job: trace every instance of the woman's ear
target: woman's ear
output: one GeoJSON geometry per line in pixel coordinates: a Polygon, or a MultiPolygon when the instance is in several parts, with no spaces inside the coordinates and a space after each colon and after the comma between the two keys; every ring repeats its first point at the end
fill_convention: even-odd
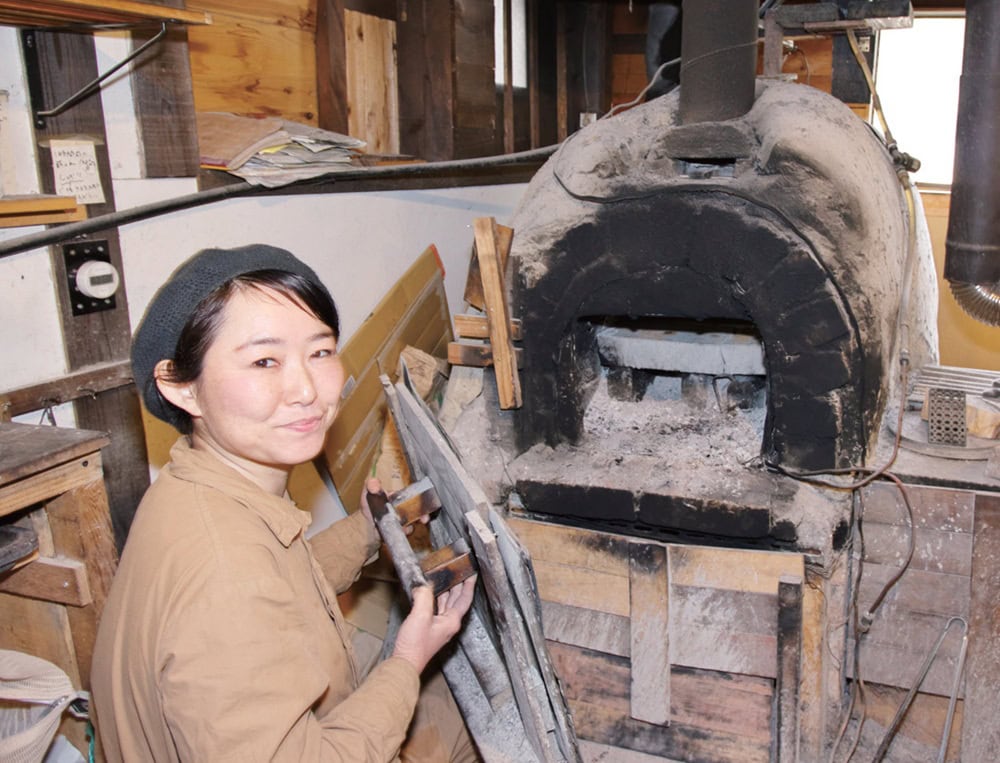
{"type": "Polygon", "coordinates": [[[154,368],[154,377],[158,390],[166,400],[189,414],[193,417],[200,416],[200,410],[195,393],[193,382],[175,382],[171,380],[173,368],[173,360],[165,359],[159,361],[154,368]]]}

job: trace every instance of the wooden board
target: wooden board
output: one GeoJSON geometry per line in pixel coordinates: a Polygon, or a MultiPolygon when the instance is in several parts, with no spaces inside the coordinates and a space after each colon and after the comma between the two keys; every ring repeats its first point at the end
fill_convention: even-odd
{"type": "Polygon", "coordinates": [[[177,21],[187,24],[211,24],[211,16],[203,11],[165,8],[157,4],[135,0],[30,0],[0,0],[0,23],[18,26],[63,26],[75,23],[112,24],[133,24],[152,21],[177,21]]]}
{"type": "MultiPolygon", "coordinates": [[[[801,555],[745,550],[669,545],[669,629],[673,635],[670,660],[675,665],[739,673],[772,678],[776,676],[776,636],[778,583],[782,574],[804,574],[801,555]]],[[[628,544],[622,537],[513,518],[510,523],[530,552],[544,605],[555,604],[559,608],[546,610],[558,631],[547,637],[582,646],[593,646],[593,639],[601,639],[618,653],[629,654],[624,645],[630,638],[628,621],[631,614],[628,544]]]]}
{"type": "Polygon", "coordinates": [[[77,560],[46,557],[39,557],[28,564],[0,576],[0,592],[74,606],[84,606],[92,601],[86,576],[86,566],[77,560]]]}
{"type": "Polygon", "coordinates": [[[302,0],[247,0],[243,2],[228,0],[203,0],[202,6],[211,10],[213,23],[209,26],[191,27],[188,32],[194,104],[196,111],[228,111],[245,116],[257,115],[278,116],[312,125],[317,123],[316,67],[314,42],[316,33],[315,8],[302,0]]]}
{"type": "Polygon", "coordinates": [[[630,716],[640,721],[664,725],[670,722],[670,632],[669,624],[670,592],[666,546],[632,541],[629,545],[629,588],[630,600],[629,611],[631,668],[630,716]]]}
{"type": "Polygon", "coordinates": [[[630,718],[630,667],[629,660],[551,642],[549,648],[564,687],[579,738],[679,760],[767,761],[773,688],[771,681],[674,667],[670,675],[672,724],[668,727],[645,723],[630,718]]]}
{"type": "Polygon", "coordinates": [[[501,258],[502,243],[494,218],[476,218],[474,222],[475,247],[483,284],[483,295],[489,327],[491,353],[494,367],[500,405],[502,409],[520,408],[522,403],[520,379],[512,340],[510,334],[510,315],[501,258]]]}
{"type": "Polygon", "coordinates": [[[497,542],[511,585],[511,589],[526,626],[528,642],[544,685],[545,696],[552,711],[555,742],[564,760],[576,760],[579,756],[577,740],[568,709],[546,646],[539,595],[530,555],[508,526],[502,515],[491,507],[489,524],[496,535],[497,542]]]}
{"type": "MultiPolygon", "coordinates": [[[[198,136],[196,128],[189,47],[186,28],[175,27],[168,30],[166,38],[143,54],[132,64],[129,75],[142,147],[140,154],[143,178],[186,177],[197,176],[199,169],[198,136]]],[[[133,49],[137,49],[151,38],[156,30],[138,30],[131,31],[133,49]]],[[[184,0],[159,0],[160,5],[176,9],[184,6],[184,0]]]]}
{"type": "Polygon", "coordinates": [[[557,761],[564,759],[558,749],[553,749],[555,723],[521,610],[510,602],[512,591],[503,560],[494,535],[482,517],[474,510],[467,513],[468,528],[491,610],[494,615],[493,621],[499,636],[508,672],[524,726],[537,759],[541,761],[557,761]]]}
{"type": "Polygon", "coordinates": [[[344,13],[348,115],[348,130],[350,135],[365,140],[367,154],[399,154],[399,108],[397,91],[396,26],[395,21],[346,9],[344,13]]]}
{"type": "Polygon", "coordinates": [[[996,680],[1000,670],[1000,610],[997,606],[996,594],[1000,587],[1000,496],[979,494],[976,498],[975,512],[971,615],[969,619],[969,648],[966,669],[966,697],[962,738],[962,760],[987,760],[995,757],[1000,746],[1000,726],[997,722],[996,708],[1000,705],[1000,683],[996,680]]]}
{"type": "Polygon", "coordinates": [[[99,450],[109,443],[106,433],[70,428],[58,428],[0,421],[0,485],[6,485],[59,464],[65,463],[99,450]]]}

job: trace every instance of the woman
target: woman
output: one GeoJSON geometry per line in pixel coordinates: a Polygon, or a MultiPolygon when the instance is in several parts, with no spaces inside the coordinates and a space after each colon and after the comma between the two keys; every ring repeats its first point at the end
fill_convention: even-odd
{"type": "MultiPolygon", "coordinates": [[[[306,541],[307,514],[297,509],[285,493],[291,469],[317,456],[336,414],[345,376],[337,351],[339,320],[333,300],[314,272],[288,252],[270,246],[254,245],[235,250],[205,249],[179,267],[152,300],[133,340],[132,359],[135,382],[149,411],[184,434],[138,508],[99,627],[92,673],[98,733],[110,761],[393,761],[398,755],[419,697],[421,672],[433,655],[456,634],[472,599],[474,579],[438,597],[436,613],[431,588],[416,589],[411,612],[399,630],[393,655],[363,677],[358,675],[345,622],[334,597],[354,581],[380,543],[366,507],[306,541]]],[[[449,760],[451,751],[426,753],[434,760],[449,760]]]]}

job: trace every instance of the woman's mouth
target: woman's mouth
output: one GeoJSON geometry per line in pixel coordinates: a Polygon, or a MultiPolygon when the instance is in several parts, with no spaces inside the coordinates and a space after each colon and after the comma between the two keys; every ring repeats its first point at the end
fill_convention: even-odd
{"type": "Polygon", "coordinates": [[[316,430],[322,425],[323,419],[322,415],[299,419],[282,425],[283,428],[302,433],[308,433],[316,430]]]}

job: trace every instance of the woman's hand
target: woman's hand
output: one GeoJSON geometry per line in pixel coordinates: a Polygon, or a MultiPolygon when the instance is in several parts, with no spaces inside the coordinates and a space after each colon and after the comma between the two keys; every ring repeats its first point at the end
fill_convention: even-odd
{"type": "Polygon", "coordinates": [[[460,629],[463,617],[472,603],[476,577],[475,575],[437,597],[437,611],[435,615],[433,589],[429,586],[422,586],[413,590],[412,609],[401,625],[397,635],[393,655],[407,659],[420,673],[430,660],[460,629]]]}

